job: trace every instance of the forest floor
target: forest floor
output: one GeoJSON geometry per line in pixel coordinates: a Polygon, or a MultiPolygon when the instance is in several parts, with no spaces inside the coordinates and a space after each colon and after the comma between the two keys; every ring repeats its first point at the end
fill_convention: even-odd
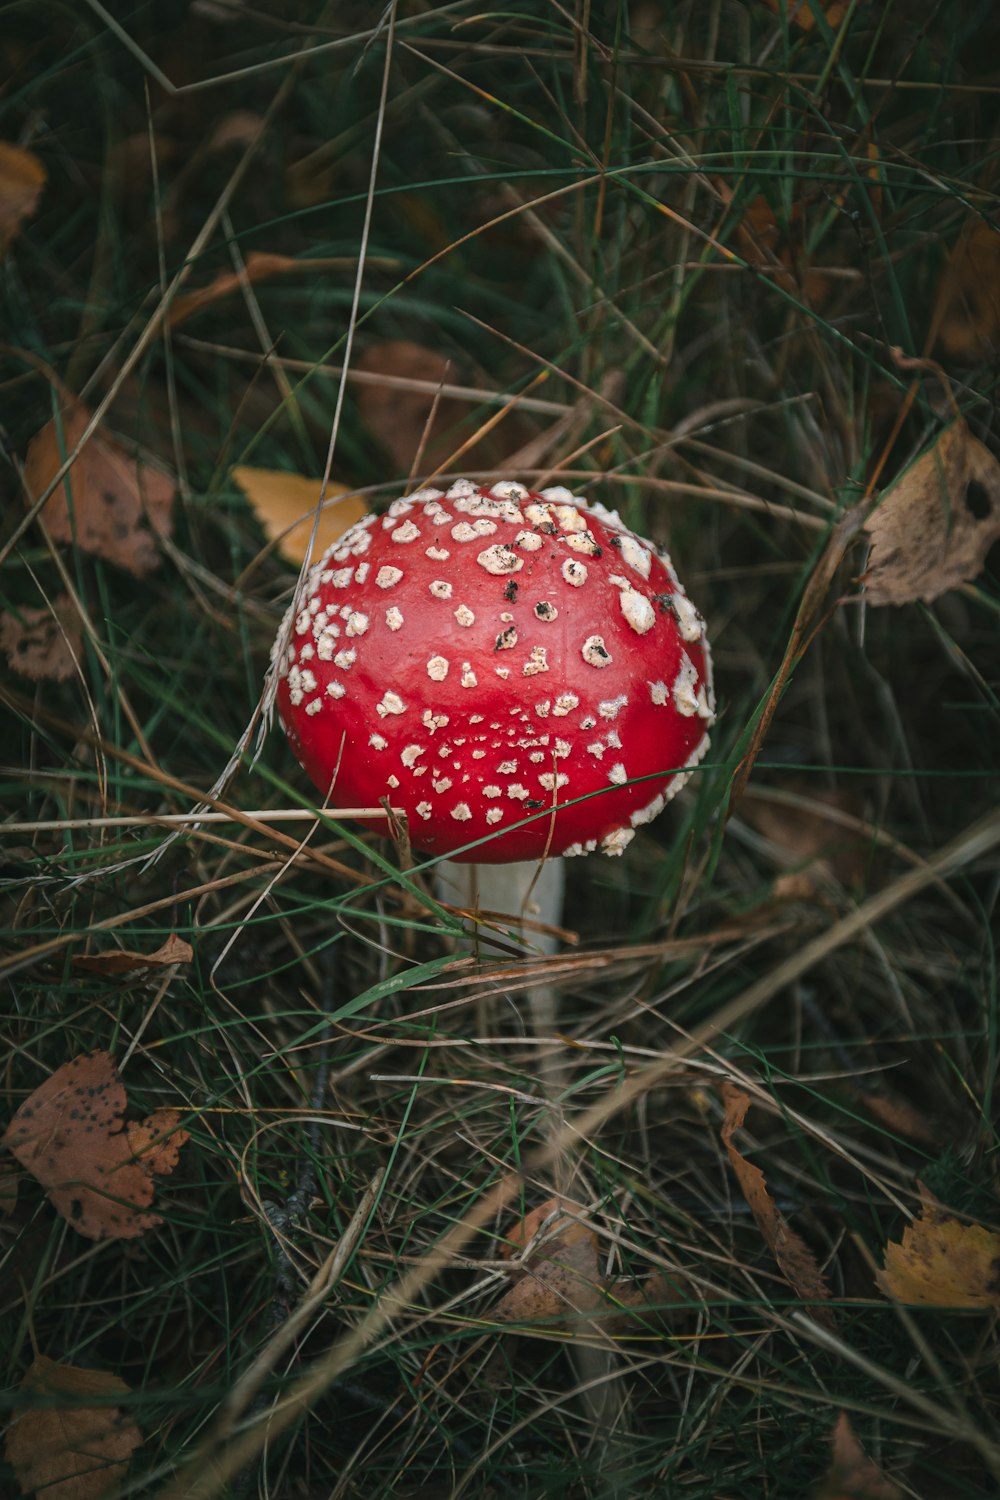
{"type": "Polygon", "coordinates": [[[140,0],[130,5],[9,7],[0,34],[1,699],[3,1142],[0,1158],[0,1329],[7,1426],[0,1490],[62,1500],[153,1497],[682,1497],[688,1500],[977,1500],[1000,1493],[997,912],[1000,895],[1000,450],[991,431],[1000,359],[1000,16],[991,0],[672,0],[346,3],[140,0]],[[435,899],[434,862],[315,806],[311,785],[261,708],[271,644],[294,592],[326,475],[318,545],[420,485],[510,478],[600,501],[669,551],[712,641],[718,714],[709,751],[680,795],[622,854],[573,860],[554,953],[507,929],[502,952],[469,942],[498,925],[435,899]]]}

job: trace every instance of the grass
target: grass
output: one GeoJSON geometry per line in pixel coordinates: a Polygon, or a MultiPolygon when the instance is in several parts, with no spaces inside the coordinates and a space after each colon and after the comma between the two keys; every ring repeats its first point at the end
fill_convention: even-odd
{"type": "Polygon", "coordinates": [[[57,1066],[96,1047],[116,1054],[135,1113],[177,1107],[192,1138],[156,1195],[163,1226],[136,1241],[91,1244],[64,1224],[29,1177],[1,1228],[6,1400],[37,1353],[121,1376],[143,1436],[122,1493],[335,1496],[806,1496],[821,1484],[839,1411],[904,1496],[980,1497],[998,1492],[997,1339],[991,1316],[891,1305],[872,1273],[918,1206],[918,1179],[954,1211],[996,1226],[997,850],[961,840],[996,805],[998,563],[929,604],[866,608],[857,543],[832,576],[738,803],[729,794],[835,522],[923,449],[948,415],[940,377],[901,368],[892,351],[938,360],[972,429],[989,444],[1000,328],[1000,261],[986,262],[946,318],[941,281],[962,231],[996,222],[997,23],[989,3],[853,3],[844,22],[803,28],[763,4],[401,5],[392,40],[366,7],[142,4],[126,8],[8,7],[0,136],[33,149],[49,174],[40,206],[0,261],[7,536],[22,528],[18,463],[53,410],[55,377],[97,409],[118,381],[104,426],[178,477],[173,532],[144,579],[27,527],[3,566],[3,608],[34,608],[72,583],[92,626],[79,675],[61,683],[4,676],[3,793],[11,822],[3,863],[5,1101],[12,1110],[57,1066]],[[540,455],[516,477],[569,483],[663,541],[710,625],[721,713],[711,752],[684,795],[617,860],[573,861],[564,924],[582,939],[548,962],[559,1005],[558,1037],[538,1040],[528,1021],[529,954],[451,971],[461,921],[428,901],[428,867],[398,871],[391,847],[356,825],[280,823],[273,813],[310,806],[310,793],[278,730],[238,766],[225,796],[259,816],[170,832],[156,818],[186,812],[215,784],[256,709],[270,645],[294,583],[230,477],[236,463],[322,474],[339,400],[332,475],[381,506],[404,489],[434,398],[401,389],[387,422],[352,373],[402,339],[469,396],[444,396],[418,470],[430,472],[516,396],[523,397],[456,467],[493,475],[530,442],[540,455]],[[607,1277],[665,1277],[672,1296],[606,1335],[579,1318],[518,1331],[492,1316],[510,1275],[497,1247],[510,1221],[558,1191],[584,1206],[607,1277]],[[725,1077],[755,1098],[740,1145],[822,1265],[833,1291],[836,1333],[817,1325],[780,1272],[742,1198],[720,1139],[725,1077]],[[257,252],[341,263],[249,283],[164,333],[155,311],[178,275],[200,288],[257,252]],[[172,932],[193,944],[190,964],[100,978],[73,961],[114,945],[150,953],[172,932]],[[906,874],[959,841],[944,878],[903,889],[906,874]],[[543,1052],[566,1080],[560,1098],[545,1096],[543,1052]],[[109,815],[135,817],[135,826],[81,827],[109,815]]]}

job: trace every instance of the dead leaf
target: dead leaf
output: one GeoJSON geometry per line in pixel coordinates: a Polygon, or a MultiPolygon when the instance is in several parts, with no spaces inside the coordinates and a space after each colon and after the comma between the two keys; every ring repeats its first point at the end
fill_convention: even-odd
{"type": "Polygon", "coordinates": [[[113,976],[130,973],[150,967],[165,967],[181,963],[190,962],[193,958],[193,950],[190,944],[175,934],[171,934],[155,953],[147,954],[125,949],[116,949],[105,952],[76,957],[72,960],[74,968],[106,976],[113,976]]]}
{"type": "MultiPolygon", "coordinates": [[[[320,494],[321,480],[289,472],[240,466],[233,469],[232,475],[249,502],[268,539],[288,562],[298,567],[305,558],[312,531],[314,510],[320,494]]],[[[368,514],[363,500],[341,485],[328,483],[311,558],[316,561],[349,527],[368,514]]]]}
{"type": "Polygon", "coordinates": [[[953,357],[974,360],[995,355],[1000,338],[1000,230],[977,214],[967,220],[949,258],[939,284],[932,325],[944,350],[953,357]]]}
{"type": "Polygon", "coordinates": [[[852,1092],[855,1100],[879,1124],[900,1136],[931,1146],[939,1144],[942,1138],[943,1123],[931,1114],[919,1110],[882,1081],[877,1092],[867,1088],[853,1087],[852,1092]]]}
{"type": "Polygon", "coordinates": [[[930,602],[948,590],[977,577],[991,546],[1000,536],[1000,465],[988,449],[971,434],[965,421],[957,418],[935,441],[883,494],[878,505],[864,523],[872,544],[868,570],[863,576],[867,600],[871,605],[904,604],[919,600],[930,602]]]}
{"type": "Polygon", "coordinates": [[[130,1151],[133,1157],[140,1162],[146,1173],[163,1176],[171,1174],[178,1164],[180,1150],[189,1138],[189,1132],[179,1128],[181,1111],[165,1107],[156,1110],[144,1121],[127,1123],[126,1130],[130,1151]]]}
{"type": "Polygon", "coordinates": [[[804,242],[804,206],[799,202],[793,203],[787,227],[780,226],[766,197],[759,193],[747,205],[737,229],[737,235],[747,262],[764,271],[770,281],[818,309],[828,300],[833,290],[833,280],[825,271],[810,264],[804,242]]]}
{"type": "Polygon", "coordinates": [[[16,1210],[19,1186],[19,1174],[16,1170],[6,1167],[0,1167],[0,1217],[8,1217],[16,1210]]]}
{"type": "Polygon", "coordinates": [[[264,120],[262,116],[252,111],[244,109],[236,109],[223,116],[214,129],[206,145],[206,152],[214,153],[235,145],[244,149],[254,141],[264,127],[264,120]]]}
{"type": "Polygon", "coordinates": [[[925,1194],[921,1217],[905,1228],[900,1242],[890,1242],[885,1249],[883,1270],[876,1272],[876,1282],[882,1291],[904,1304],[987,1310],[1000,1308],[1000,1235],[980,1225],[963,1223],[946,1214],[925,1194]]]}
{"type": "Polygon", "coordinates": [[[643,1280],[617,1278],[605,1286],[606,1310],[599,1314],[601,1332],[617,1337],[647,1333],[659,1323],[677,1321],[679,1316],[690,1312],[698,1300],[695,1290],[679,1276],[669,1279],[662,1271],[655,1271],[643,1280]]]}
{"type": "Polygon", "coordinates": [[[512,1273],[512,1284],[489,1314],[495,1321],[524,1323],[545,1322],[550,1325],[593,1313],[604,1301],[598,1273],[598,1239],[592,1228],[578,1217],[584,1213],[582,1206],[554,1196],[509,1227],[500,1252],[506,1259],[538,1239],[538,1246],[512,1273]]]}
{"type": "MultiPolygon", "coordinates": [[[[788,18],[789,25],[798,28],[804,32],[810,32],[816,25],[816,19],[809,0],[762,0],[767,7],[777,15],[781,15],[783,9],[788,18]]],[[[824,13],[827,24],[832,31],[838,27],[849,9],[849,0],[835,0],[827,6],[824,13]]]]}
{"type": "Polygon", "coordinates": [[[30,151],[6,142],[0,142],[0,255],[4,252],[17,236],[24,221],[35,213],[47,179],[46,169],[38,157],[30,151]]]}
{"type": "Polygon", "coordinates": [[[812,1251],[799,1234],[791,1228],[771,1197],[760,1169],[746,1160],[732,1143],[732,1136],[743,1124],[751,1102],[750,1096],[727,1081],[721,1085],[725,1112],[721,1137],[741,1189],[764,1239],[782,1272],[800,1298],[809,1305],[810,1314],[819,1322],[831,1327],[835,1324],[831,1310],[821,1305],[831,1294],[812,1251]]]}
{"type": "MultiPolygon", "coordinates": [[[[122,1118],[127,1103],[125,1089],[110,1054],[98,1051],[77,1057],[57,1070],[21,1105],[0,1141],[44,1187],[54,1207],[74,1229],[89,1239],[132,1238],[161,1223],[159,1217],[144,1211],[153,1201],[152,1173],[172,1171],[171,1153],[163,1149],[150,1150],[150,1137],[143,1135],[139,1146],[150,1154],[138,1161],[122,1118]]],[[[163,1135],[162,1111],[158,1111],[144,1124],[157,1140],[163,1135]]],[[[188,1138],[186,1132],[178,1131],[179,1145],[188,1138]]]]}
{"type": "Polygon", "coordinates": [[[813,1491],[812,1500],[903,1500],[903,1493],[864,1452],[854,1434],[846,1413],[841,1413],[832,1432],[832,1460],[830,1469],[819,1486],[813,1491]]]}
{"type": "Polygon", "coordinates": [[[345,263],[342,257],[307,259],[298,259],[284,255],[255,251],[247,253],[242,274],[235,271],[220,271],[207,286],[179,296],[174,301],[168,315],[169,326],[176,327],[204,308],[241,289],[245,282],[256,283],[290,272],[309,273],[343,267],[345,263]]]}
{"type": "MultiPolygon", "coordinates": [[[[43,505],[41,514],[55,542],[76,542],[82,550],[98,555],[140,576],[155,569],[160,562],[154,536],[168,534],[176,485],[164,473],[129,457],[121,443],[96,433],[83,449],[67,477],[43,505]]],[[[63,442],[61,447],[55,419],[46,424],[29,443],[24,469],[26,486],[33,501],[48,488],[67,455],[73,452],[91,416],[80,402],[72,402],[62,413],[63,442]]]]}
{"type": "MultiPolygon", "coordinates": [[[[834,816],[843,813],[856,820],[862,816],[863,804],[857,796],[848,791],[809,788],[792,782],[783,789],[798,796],[799,806],[784,800],[769,800],[766,790],[749,791],[743,802],[741,814],[749,824],[775,847],[783,866],[796,865],[795,878],[805,877],[795,894],[817,895],[819,881],[825,876],[832,877],[850,889],[861,884],[865,878],[871,854],[871,842],[856,829],[843,826],[834,816]],[[825,815],[824,808],[834,815],[825,815]]],[[[786,892],[791,888],[787,883],[781,888],[786,892]]]]}
{"type": "Polygon", "coordinates": [[[16,612],[6,611],[0,618],[0,645],[12,670],[33,680],[63,681],[74,675],[80,658],[82,643],[82,625],[78,610],[67,594],[52,600],[51,607],[33,608],[23,607],[16,612]]]}
{"type": "Polygon", "coordinates": [[[48,1500],[111,1500],[126,1475],[131,1455],[143,1440],[136,1423],[120,1407],[107,1404],[108,1398],[127,1396],[131,1391],[124,1381],[112,1374],[61,1364],[41,1355],[37,1357],[21,1383],[21,1395],[6,1436],[6,1456],[25,1495],[37,1492],[48,1500]]]}
{"type": "MultiPolygon", "coordinates": [[[[362,375],[382,377],[376,384],[368,380],[359,385],[358,404],[361,418],[401,475],[410,475],[419,454],[421,473],[430,473],[448,462],[454,452],[477,431],[474,403],[449,394],[436,400],[436,387],[443,383],[460,384],[461,374],[449,360],[433,350],[407,340],[390,340],[368,347],[356,366],[362,375]]],[[[460,455],[462,464],[473,468],[495,466],[535,435],[536,428],[515,408],[492,430],[484,435],[460,455]]]]}

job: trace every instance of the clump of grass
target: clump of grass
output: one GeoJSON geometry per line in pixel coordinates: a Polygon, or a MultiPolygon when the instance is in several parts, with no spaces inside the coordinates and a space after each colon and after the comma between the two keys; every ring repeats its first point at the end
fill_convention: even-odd
{"type": "MultiPolygon", "coordinates": [[[[3,1225],[7,1401],[36,1351],[124,1377],[143,1436],[124,1493],[181,1493],[222,1454],[232,1495],[804,1495],[823,1475],[838,1411],[905,1493],[979,1497],[998,1481],[994,1333],[982,1318],[892,1308],[876,1291],[871,1269],[914,1208],[918,1177],[953,1209],[995,1223],[996,845],[850,929],[851,914],[961,836],[995,804],[997,567],[928,606],[865,610],[855,548],[836,575],[738,805],[729,790],[782,659],[804,590],[840,516],[916,454],[945,414],[938,380],[902,372],[891,351],[937,355],[973,428],[988,441],[998,321],[949,353],[933,328],[947,253],[971,218],[995,222],[996,91],[982,73],[997,26],[990,6],[855,4],[840,27],[795,25],[783,7],[665,4],[624,7],[406,7],[374,28],[367,8],[136,7],[113,25],[97,11],[12,14],[1,135],[34,149],[49,173],[43,203],[0,265],[9,529],[20,529],[18,461],[53,409],[53,374],[96,407],[106,398],[178,271],[200,286],[257,250],[343,265],[253,284],[147,341],[109,407],[105,424],[179,477],[175,525],[157,572],[141,580],[28,527],[6,558],[3,607],[36,607],[66,571],[97,634],[66,683],[5,679],[4,789],[13,822],[3,864],[9,1105],[69,1058],[100,1045],[117,1053],[137,1112],[177,1106],[193,1139],[158,1199],[164,1227],[127,1247],[80,1242],[29,1180],[3,1225]],[[239,764],[226,798],[259,816],[171,831],[156,818],[188,811],[216,781],[251,717],[293,573],[269,550],[229,473],[236,462],[322,473],[351,330],[356,361],[393,339],[450,360],[449,382],[515,396],[547,377],[466,461],[482,474],[564,417],[566,425],[523,479],[562,478],[669,546],[712,631],[721,711],[711,754],[680,801],[617,861],[576,862],[566,920],[584,940],[558,959],[559,1035],[538,1041],[523,1022],[517,958],[497,980],[448,969],[461,924],[428,901],[430,869],[398,870],[389,845],[324,819],[307,838],[269,815],[310,805],[303,779],[278,733],[239,764]],[[508,1272],[497,1251],[504,1225],[557,1190],[586,1207],[608,1277],[667,1277],[677,1298],[608,1339],[569,1323],[521,1334],[490,1319],[508,1272]],[[757,1102],[741,1144],[830,1280],[837,1332],[818,1329],[777,1269],[741,1199],[720,1143],[719,1081],[748,1085],[757,1102]],[[89,946],[151,950],[171,932],[192,942],[194,961],[167,975],[96,979],[72,963],[89,946]],[[538,1087],[540,1046],[557,1050],[567,1089],[555,1100],[538,1087]],[[368,256],[352,326],[358,255],[368,256]],[[136,827],[83,825],[133,815],[136,827]]],[[[347,379],[331,472],[381,504],[411,476],[347,379]]],[[[434,440],[454,450],[497,408],[474,394],[447,404],[434,440]]]]}

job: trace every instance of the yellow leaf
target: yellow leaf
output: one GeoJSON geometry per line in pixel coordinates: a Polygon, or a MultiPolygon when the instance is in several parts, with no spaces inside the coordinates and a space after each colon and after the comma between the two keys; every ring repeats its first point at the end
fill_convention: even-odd
{"type": "MultiPolygon", "coordinates": [[[[233,478],[245,495],[268,538],[286,560],[297,566],[304,560],[312,531],[313,517],[322,481],[289,472],[239,466],[233,470],[233,478]]],[[[311,555],[315,562],[350,527],[367,513],[364,501],[342,485],[327,484],[325,501],[311,555]]]]}
{"type": "Polygon", "coordinates": [[[883,495],[879,505],[864,524],[873,544],[869,567],[863,579],[869,604],[903,604],[917,600],[932,601],[946,591],[978,576],[991,545],[1000,537],[1000,465],[987,448],[972,435],[963,419],[956,419],[883,495]]]}
{"type": "Polygon", "coordinates": [[[923,1216],[905,1229],[901,1241],[888,1243],[885,1250],[883,1270],[876,1273],[876,1280],[882,1291],[905,1304],[986,1310],[1000,1308],[1000,1235],[977,1224],[966,1224],[946,1215],[925,1199],[923,1206],[923,1216]]]}

